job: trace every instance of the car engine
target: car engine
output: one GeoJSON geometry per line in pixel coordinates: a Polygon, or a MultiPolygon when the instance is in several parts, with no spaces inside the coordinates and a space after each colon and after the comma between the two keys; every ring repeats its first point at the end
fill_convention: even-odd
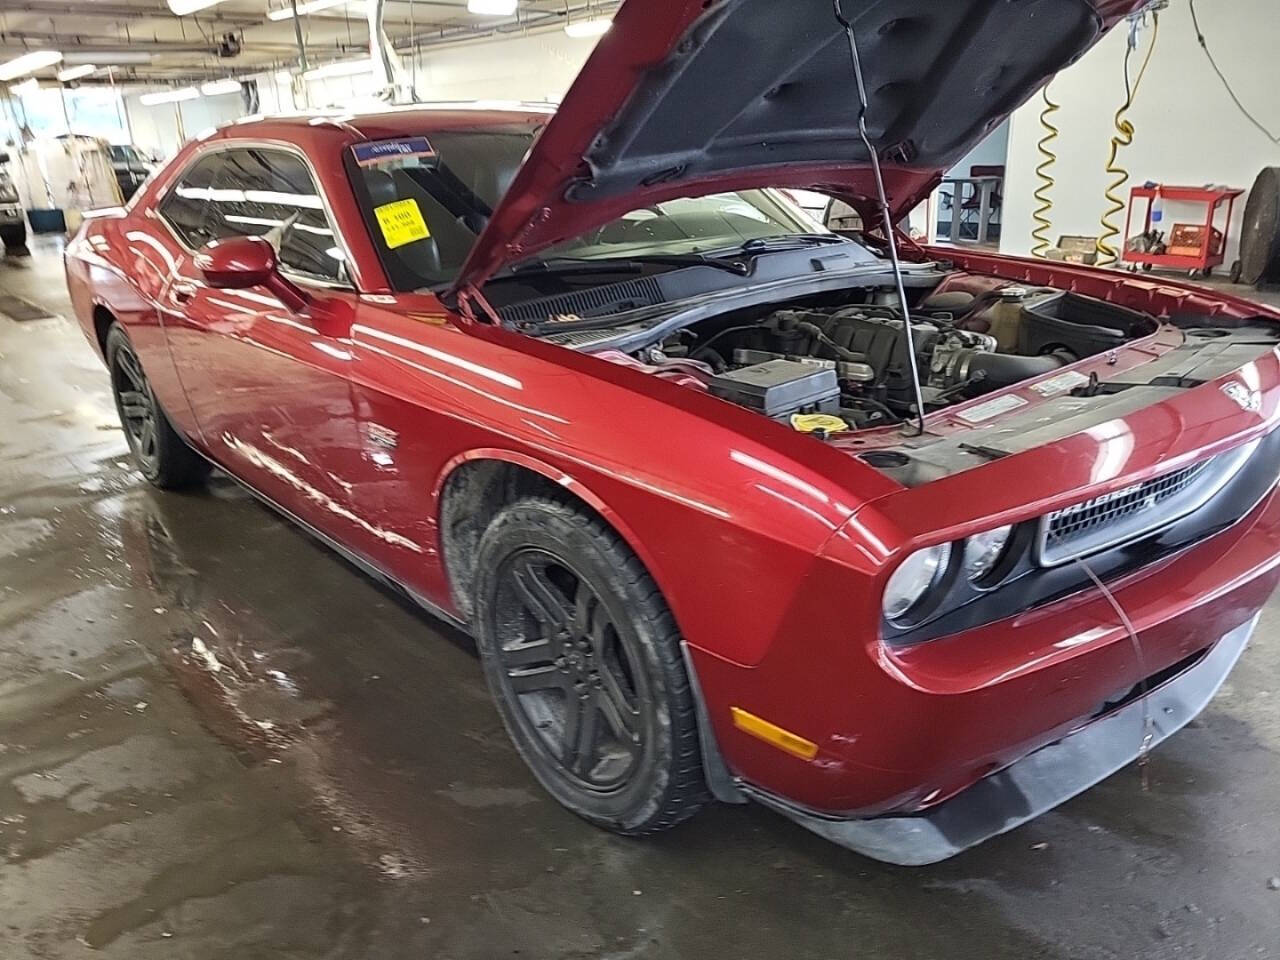
{"type": "MultiPolygon", "coordinates": [[[[712,322],[686,329],[648,352],[644,360],[658,367],[676,361],[684,377],[693,372],[710,393],[781,421],[796,414],[829,413],[855,428],[897,422],[914,416],[915,398],[904,318],[898,308],[872,295],[870,302],[838,306],[813,306],[780,308],[747,322],[712,322]]],[[[1155,331],[1158,323],[1150,316],[1076,294],[1055,290],[1005,286],[980,293],[944,292],[925,297],[912,311],[912,339],[926,412],[1037,376],[1155,331]]]]}

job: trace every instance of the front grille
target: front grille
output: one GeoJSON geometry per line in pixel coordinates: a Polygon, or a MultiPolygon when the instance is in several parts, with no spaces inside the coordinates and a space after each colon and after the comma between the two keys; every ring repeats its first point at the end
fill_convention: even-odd
{"type": "Polygon", "coordinates": [[[1226,453],[1124,488],[1047,514],[1041,521],[1039,559],[1042,565],[1051,566],[1135,539],[1189,514],[1207,502],[1244,464],[1257,445],[1254,441],[1226,453]]]}
{"type": "Polygon", "coordinates": [[[1049,514],[1045,548],[1055,551],[1068,548],[1071,542],[1097,529],[1139,512],[1156,508],[1171,496],[1183,490],[1209,466],[1210,460],[1177,471],[1049,514]]]}

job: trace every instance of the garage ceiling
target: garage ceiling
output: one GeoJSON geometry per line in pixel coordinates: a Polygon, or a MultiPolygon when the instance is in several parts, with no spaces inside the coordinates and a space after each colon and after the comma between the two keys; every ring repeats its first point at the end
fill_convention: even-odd
{"type": "MultiPolygon", "coordinates": [[[[78,63],[113,65],[116,80],[183,82],[241,75],[298,64],[298,50],[293,19],[270,20],[267,13],[289,5],[289,0],[230,0],[183,17],[173,15],[164,0],[13,0],[0,5],[0,62],[32,50],[57,49],[65,56],[65,64],[35,72],[37,77],[51,79],[59,68],[78,63]]],[[[469,42],[483,37],[561,28],[567,19],[583,15],[588,8],[611,11],[617,4],[569,0],[522,0],[514,17],[477,16],[468,12],[465,0],[387,0],[385,19],[387,35],[401,52],[447,43],[469,42]]],[[[368,34],[362,0],[301,16],[309,63],[315,65],[368,51],[368,34]]]]}

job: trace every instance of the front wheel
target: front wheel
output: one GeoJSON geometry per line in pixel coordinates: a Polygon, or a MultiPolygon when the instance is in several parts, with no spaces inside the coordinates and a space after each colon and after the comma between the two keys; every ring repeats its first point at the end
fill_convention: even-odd
{"type": "Polygon", "coordinates": [[[204,481],[210,470],[210,464],[196,453],[174,429],[156,400],[138,357],[123,329],[117,324],[113,324],[106,337],[105,352],[116,407],[132,456],[145,479],[160,489],[178,489],[204,481]]]}
{"type": "Polygon", "coordinates": [[[504,507],[484,533],[477,556],[476,601],[477,640],[486,678],[510,737],[538,780],[560,803],[593,823],[626,835],[648,834],[668,828],[690,816],[709,799],[702,774],[694,700],[674,620],[649,574],[625,544],[598,518],[565,503],[531,496],[504,507]]]}

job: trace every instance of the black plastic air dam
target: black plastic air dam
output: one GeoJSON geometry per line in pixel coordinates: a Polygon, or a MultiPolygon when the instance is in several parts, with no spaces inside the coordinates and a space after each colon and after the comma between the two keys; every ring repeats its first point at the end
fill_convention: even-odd
{"type": "MultiPolygon", "coordinates": [[[[808,829],[840,845],[874,859],[903,866],[920,866],[938,862],[1035,818],[1102,781],[1139,758],[1146,733],[1141,699],[1131,702],[980,781],[949,800],[924,813],[912,816],[888,816],[862,820],[827,817],[798,808],[782,799],[745,784],[742,788],[753,798],[781,812],[808,829]]],[[[1239,659],[1258,620],[1257,615],[1220,638],[1197,664],[1150,693],[1145,699],[1152,725],[1149,747],[1154,747],[1186,725],[1206,707],[1239,659]]]]}

